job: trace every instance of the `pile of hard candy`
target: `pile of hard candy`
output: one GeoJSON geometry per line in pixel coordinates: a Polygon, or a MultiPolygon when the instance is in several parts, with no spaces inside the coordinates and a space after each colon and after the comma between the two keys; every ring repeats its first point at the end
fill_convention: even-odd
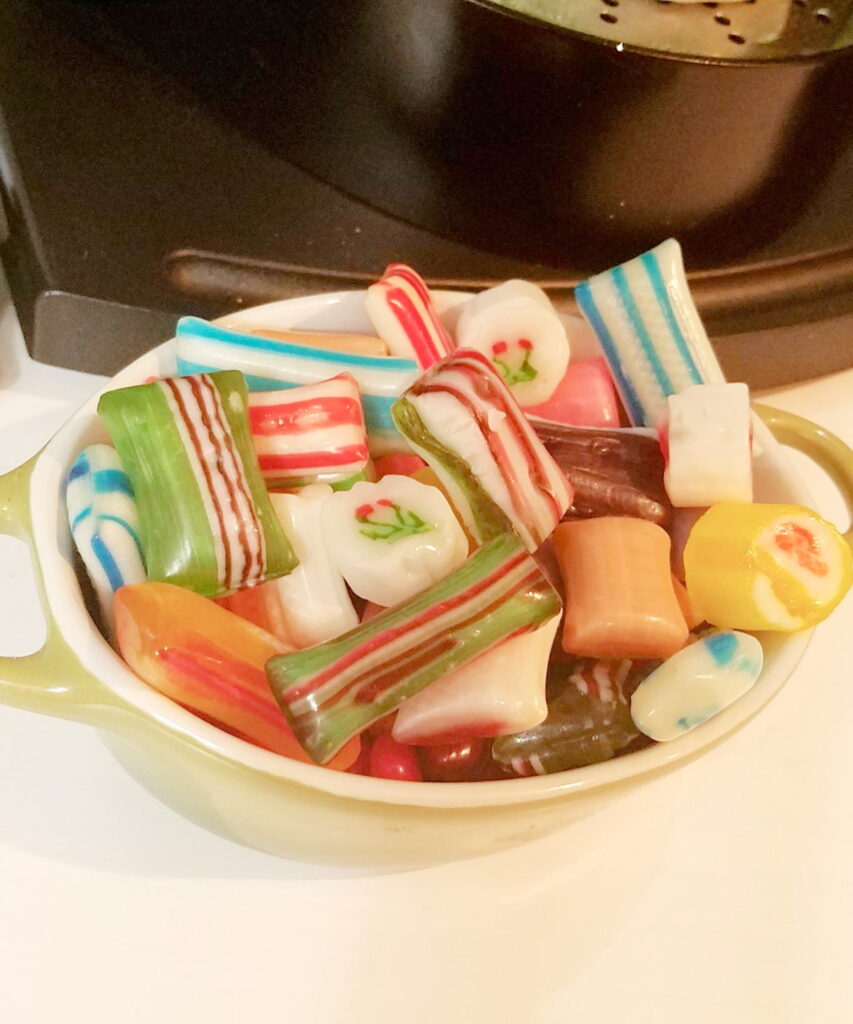
{"type": "Polygon", "coordinates": [[[750,631],[801,630],[829,615],[851,583],[851,550],[834,528],[805,507],[753,502],[753,424],[747,385],[725,381],[689,294],[677,242],[672,240],[577,287],[582,319],[557,315],[545,293],[528,282],[508,281],[457,306],[453,332],[440,320],[425,282],[409,267],[394,263],[366,293],[366,310],[377,336],[286,330],[260,322],[237,331],[189,317],[178,323],[176,376],[104,393],[97,408],[114,445],[94,445],[81,452],[68,476],[67,503],[72,533],[101,605],[105,629],[127,663],[145,682],[209,722],[274,752],[337,769],[406,780],[463,781],[552,772],[597,762],[681,735],[732,703],[754,684],[762,669],[762,645],[750,631]]]}

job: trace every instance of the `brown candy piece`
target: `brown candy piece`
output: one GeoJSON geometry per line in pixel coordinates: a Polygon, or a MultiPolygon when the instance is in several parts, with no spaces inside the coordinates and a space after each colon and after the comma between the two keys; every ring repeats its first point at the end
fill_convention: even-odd
{"type": "Polygon", "coordinates": [[[663,484],[664,461],[656,438],[627,429],[605,429],[573,427],[554,424],[536,423],[534,428],[547,449],[574,487],[574,501],[563,518],[570,519],[609,515],[627,516],[645,519],[663,526],[668,523],[672,509],[663,484]]]}

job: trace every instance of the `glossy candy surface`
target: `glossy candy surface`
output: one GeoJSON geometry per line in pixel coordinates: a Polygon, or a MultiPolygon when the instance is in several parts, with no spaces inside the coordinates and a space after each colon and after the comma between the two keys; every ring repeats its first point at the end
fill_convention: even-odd
{"type": "MultiPolygon", "coordinates": [[[[310,762],[272,696],[264,670],[265,662],[287,648],[267,633],[199,595],[170,584],[148,582],[124,587],[116,596],[115,606],[117,639],[124,660],[146,683],[186,708],[263,747],[305,762],[310,762]]],[[[344,749],[330,767],[347,768],[357,756],[358,743],[344,749]]]]}
{"type": "Polygon", "coordinates": [[[524,407],[527,416],[569,425],[602,428],[618,428],[620,424],[619,405],[612,379],[603,358],[597,357],[570,364],[550,398],[542,403],[524,407]]]}
{"type": "Polygon", "coordinates": [[[395,428],[390,411],[394,401],[418,375],[418,366],[413,360],[327,351],[308,346],[253,336],[226,329],[195,317],[184,317],[178,323],[176,331],[176,348],[179,374],[189,374],[220,369],[241,370],[251,391],[266,391],[319,382],[344,373],[350,374],[356,381],[360,390],[371,450],[381,455],[386,450],[406,449],[395,428]]]}
{"type": "Polygon", "coordinates": [[[130,481],[114,448],[103,444],[88,446],[77,458],[68,473],[66,492],[66,504],[72,537],[94,588],[106,623],[113,630],[113,593],[125,584],[142,582],[147,578],[139,533],[139,517],[130,481]]]}
{"type": "Polygon", "coordinates": [[[673,588],[669,554],[669,537],[662,528],[644,520],[624,517],[602,517],[563,523],[554,531],[553,542],[566,592],[566,605],[562,641],[564,652],[590,657],[643,659],[664,658],[676,652],[687,640],[688,630],[673,588]]]}
{"type": "Polygon", "coordinates": [[[412,446],[432,467],[472,534],[481,542],[514,528],[530,551],[535,551],[552,531],[571,502],[571,486],[543,445],[496,371],[481,353],[461,349],[422,375],[392,408],[395,421],[412,446]]]}
{"type": "Polygon", "coordinates": [[[404,702],[399,709],[394,722],[393,736],[401,742],[422,745],[472,738],[489,737],[522,731],[540,723],[548,713],[545,695],[546,677],[551,646],[559,624],[559,616],[534,631],[508,640],[466,665],[448,674],[404,702]]]}
{"type": "Polygon", "coordinates": [[[631,423],[656,427],[666,410],[666,398],[692,384],[723,384],[725,380],[692,299],[684,272],[680,246],[674,239],[668,239],[653,249],[627,262],[595,276],[575,288],[575,297],[583,314],[595,332],[608,363],[631,423]]]}
{"type": "Polygon", "coordinates": [[[650,738],[659,741],[671,740],[703,723],[742,696],[757,680],[763,666],[763,652],[760,642],[749,634],[732,631],[714,633],[696,640],[664,662],[641,682],[631,697],[631,716],[638,729],[650,738]]]}
{"type": "Polygon", "coordinates": [[[573,500],[565,518],[581,518],[606,515],[633,516],[663,525],[667,524],[672,509],[663,484],[664,461],[656,437],[628,429],[607,430],[566,426],[551,423],[535,422],[536,433],[573,486],[573,500]]]}
{"type": "Polygon", "coordinates": [[[752,502],[751,411],[749,401],[749,390],[745,384],[692,385],[668,399],[668,411],[661,440],[666,452],[664,482],[669,499],[675,507],[706,507],[722,501],[752,502]]]}
{"type": "Polygon", "coordinates": [[[712,506],[695,523],[684,546],[683,558],[688,595],[696,612],[712,624],[725,629],[795,631],[815,625],[834,609],[851,585],[851,547],[834,527],[809,509],[794,505],[722,503],[712,506]]]}
{"type": "Polygon", "coordinates": [[[468,554],[468,542],[455,514],[440,490],[406,476],[388,475],[376,483],[357,483],[349,491],[335,493],[323,506],[321,534],[330,559],[355,593],[373,603],[384,606],[399,604],[446,576],[464,562],[468,554]]]}
{"type": "Polygon", "coordinates": [[[299,649],[317,644],[346,632],[358,624],[358,617],[340,572],[333,562],[323,527],[323,513],[334,493],[326,484],[312,484],[294,494],[271,494],[271,501],[299,560],[297,567],[287,575],[258,586],[240,591],[221,600],[230,610],[262,627],[290,646],[299,649]]]}
{"type": "Polygon", "coordinates": [[[425,282],[410,266],[394,262],[387,267],[382,278],[368,288],[365,305],[366,311],[378,334],[386,343],[392,355],[414,359],[420,368],[424,369],[448,355],[454,347],[452,339],[439,318],[425,282]]]}
{"type": "Polygon", "coordinates": [[[532,631],[559,613],[560,598],[515,536],[507,533],[483,546],[452,574],[399,607],[388,609],[345,635],[314,648],[271,659],[267,669],[273,691],[304,747],[319,763],[324,763],[351,737],[396,708],[415,693],[511,637],[532,631]]]}
{"type": "Polygon", "coordinates": [[[297,560],[273,510],[260,473],[249,430],[246,386],[241,374],[234,371],[162,380],[103,393],[97,409],[107,426],[132,485],[139,511],[141,541],[149,579],[181,584],[208,596],[218,596],[285,574],[295,566],[297,560]]]}
{"type": "Polygon", "coordinates": [[[363,476],[370,457],[359,390],[355,380],[347,373],[319,383],[269,391],[249,392],[249,421],[261,471],[268,488],[294,488],[317,482],[334,484],[363,476]]]}
{"type": "Polygon", "coordinates": [[[539,404],[550,399],[566,373],[570,356],[569,342],[561,321],[544,291],[528,281],[511,280],[477,294],[464,305],[457,324],[456,337],[459,348],[478,350],[491,362],[522,408],[539,404]]]}
{"type": "Polygon", "coordinates": [[[496,761],[520,776],[542,775],[600,762],[614,757],[638,738],[639,732],[631,719],[627,703],[622,700],[605,700],[583,693],[569,681],[559,695],[549,703],[547,718],[540,725],[519,734],[501,737],[493,741],[492,754],[496,761]]]}

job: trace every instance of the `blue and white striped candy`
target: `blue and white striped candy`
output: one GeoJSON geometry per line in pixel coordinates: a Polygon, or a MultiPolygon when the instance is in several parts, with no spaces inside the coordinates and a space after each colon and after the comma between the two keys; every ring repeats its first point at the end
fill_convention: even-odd
{"type": "Polygon", "coordinates": [[[196,317],[184,317],[178,323],[176,333],[177,371],[183,375],[231,369],[243,372],[250,391],[267,391],[320,382],[342,373],[350,373],[359,385],[371,451],[375,456],[390,451],[408,450],[408,445],[396,429],[390,411],[392,404],[420,373],[417,363],[405,358],[364,355],[327,350],[240,333],[220,327],[196,317]]]}
{"type": "Polygon", "coordinates": [[[91,580],[106,621],[112,630],[113,622],[113,593],[125,584],[143,582],[147,579],[139,536],[137,509],[129,479],[123,469],[116,450],[109,445],[96,444],[86,448],[75,460],[67,476],[66,505],[73,539],[91,580]]]}
{"type": "Polygon", "coordinates": [[[637,728],[655,741],[672,740],[696,727],[726,708],[751,688],[760,675],[763,664],[763,648],[753,635],[737,631],[714,632],[693,642],[665,661],[642,681],[631,697],[631,716],[637,728]]]}
{"type": "Polygon", "coordinates": [[[632,424],[656,427],[666,410],[667,398],[691,385],[724,383],[725,379],[691,297],[684,270],[680,246],[675,239],[668,239],[653,249],[627,262],[591,278],[576,287],[574,294],[582,313],[596,334],[632,424]]]}

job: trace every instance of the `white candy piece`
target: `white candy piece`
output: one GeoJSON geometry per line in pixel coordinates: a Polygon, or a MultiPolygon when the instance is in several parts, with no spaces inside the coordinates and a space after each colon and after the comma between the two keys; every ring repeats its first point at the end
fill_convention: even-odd
{"type": "Polygon", "coordinates": [[[451,507],[439,489],[405,476],[390,474],[377,483],[359,482],[349,490],[336,492],[323,509],[322,528],[329,555],[353,591],[367,600],[386,607],[402,603],[446,576],[464,562],[468,555],[468,541],[451,507]]]}
{"type": "Polygon", "coordinates": [[[458,320],[456,338],[458,347],[476,349],[491,361],[521,407],[538,405],[551,397],[565,374],[570,359],[570,347],[565,328],[544,291],[529,281],[511,280],[478,294],[465,305],[458,320]]]}
{"type": "Polygon", "coordinates": [[[463,667],[434,682],[402,704],[397,713],[392,732],[393,738],[402,743],[415,744],[445,742],[461,737],[506,735],[530,729],[544,721],[547,715],[545,683],[549,655],[560,618],[556,616],[535,631],[510,639],[463,667]]]}
{"type": "Polygon", "coordinates": [[[700,507],[726,501],[752,502],[751,415],[748,386],[741,383],[693,385],[668,398],[668,457],[664,475],[664,483],[669,499],[675,507],[700,507]]]}
{"type": "Polygon", "coordinates": [[[342,577],[330,558],[322,525],[322,514],[334,493],[330,485],[318,483],[303,487],[298,494],[270,493],[270,499],[299,560],[298,566],[287,575],[265,584],[264,588],[274,588],[277,597],[276,610],[283,620],[284,630],[296,648],[312,646],[333,638],[355,627],[359,620],[342,577]]]}
{"type": "Polygon", "coordinates": [[[763,664],[763,648],[753,635],[737,631],[717,632],[700,639],[679,651],[643,680],[631,698],[631,716],[637,729],[655,741],[672,740],[710,719],[747,692],[759,677],[763,664]]]}

